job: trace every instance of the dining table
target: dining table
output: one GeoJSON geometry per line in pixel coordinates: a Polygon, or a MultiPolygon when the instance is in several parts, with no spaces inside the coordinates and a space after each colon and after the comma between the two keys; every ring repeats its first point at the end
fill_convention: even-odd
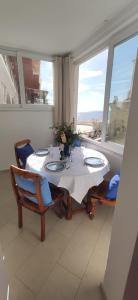
{"type": "Polygon", "coordinates": [[[27,170],[40,174],[42,177],[46,177],[48,181],[58,187],[63,188],[68,192],[67,203],[67,219],[71,219],[73,211],[72,208],[72,199],[81,204],[84,198],[87,194],[88,190],[94,186],[98,186],[104,179],[104,176],[108,173],[110,169],[110,165],[108,159],[102,153],[91,148],[83,147],[76,147],[71,151],[70,156],[63,161],[64,165],[63,169],[59,171],[49,170],[47,166],[51,162],[60,162],[60,147],[49,147],[46,154],[42,152],[36,151],[27,158],[26,167],[27,170]],[[90,165],[86,163],[88,158],[100,159],[102,163],[100,164],[90,165]]]}

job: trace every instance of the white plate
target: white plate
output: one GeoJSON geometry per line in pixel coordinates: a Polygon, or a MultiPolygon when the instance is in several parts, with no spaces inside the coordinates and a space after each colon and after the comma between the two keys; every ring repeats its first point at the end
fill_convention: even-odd
{"type": "Polygon", "coordinates": [[[39,149],[35,151],[35,154],[38,156],[44,156],[48,155],[49,151],[46,147],[45,149],[39,149]]]}
{"type": "Polygon", "coordinates": [[[104,165],[104,160],[100,159],[102,158],[94,157],[88,157],[84,159],[84,163],[87,165],[94,167],[100,167],[104,165]]]}
{"type": "Polygon", "coordinates": [[[52,172],[59,172],[64,170],[66,165],[65,162],[59,161],[51,161],[53,162],[48,162],[45,166],[46,169],[52,172]]]}

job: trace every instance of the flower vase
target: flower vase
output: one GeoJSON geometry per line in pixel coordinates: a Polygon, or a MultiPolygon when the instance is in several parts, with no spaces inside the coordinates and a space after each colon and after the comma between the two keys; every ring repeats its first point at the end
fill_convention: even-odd
{"type": "Polygon", "coordinates": [[[65,157],[70,156],[70,148],[69,144],[65,143],[64,146],[64,155],[65,157]]]}

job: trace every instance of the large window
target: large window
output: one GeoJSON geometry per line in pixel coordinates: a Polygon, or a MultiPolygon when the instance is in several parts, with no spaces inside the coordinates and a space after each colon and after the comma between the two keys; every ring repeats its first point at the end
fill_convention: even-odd
{"type": "Polygon", "coordinates": [[[51,107],[54,103],[53,90],[53,61],[48,61],[44,59],[39,58],[39,55],[35,54],[34,55],[29,53],[28,54],[29,57],[26,56],[27,53],[24,54],[22,52],[0,49],[0,109],[14,109],[15,107],[22,108],[33,108],[35,103],[37,107],[44,105],[46,107],[50,105],[51,107]]]}
{"type": "Polygon", "coordinates": [[[50,62],[42,60],[34,59],[24,57],[22,58],[23,66],[24,81],[25,93],[25,99],[27,104],[48,104],[52,105],[53,103],[53,66],[52,62],[50,62]]]}
{"type": "Polygon", "coordinates": [[[78,103],[77,126],[77,130],[89,137],[96,140],[101,141],[102,123],[103,116],[104,100],[105,83],[106,77],[106,71],[107,65],[108,51],[107,49],[101,52],[91,59],[81,64],[79,68],[79,78],[78,99],[78,103]]]}
{"type": "Polygon", "coordinates": [[[17,60],[16,56],[12,55],[8,55],[0,53],[0,104],[8,105],[9,104],[19,104],[20,102],[19,82],[18,73],[18,69],[17,60]]]}
{"type": "Polygon", "coordinates": [[[121,43],[114,48],[114,53],[113,66],[111,84],[109,104],[108,125],[107,140],[109,140],[120,144],[124,144],[129,110],[131,98],[132,85],[136,59],[138,47],[138,36],[134,36],[128,40],[121,43]]]}
{"type": "Polygon", "coordinates": [[[127,123],[129,111],[135,66],[138,48],[138,35],[136,35],[114,46],[114,49],[111,45],[109,48],[110,54],[107,68],[108,51],[105,50],[86,62],[80,64],[79,69],[78,105],[77,129],[84,135],[89,137],[97,141],[108,142],[108,141],[113,142],[119,145],[123,145],[124,144],[127,127],[127,123]],[[106,90],[106,94],[104,95],[105,90],[106,90]]]}

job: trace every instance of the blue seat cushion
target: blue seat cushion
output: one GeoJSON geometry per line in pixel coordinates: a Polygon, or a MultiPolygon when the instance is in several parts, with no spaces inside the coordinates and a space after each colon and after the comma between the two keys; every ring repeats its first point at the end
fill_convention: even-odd
{"type": "Polygon", "coordinates": [[[16,148],[17,155],[20,160],[21,160],[23,167],[25,167],[26,163],[26,161],[27,157],[33,153],[34,153],[34,151],[31,145],[30,144],[26,144],[26,145],[20,148],[16,148]]]}
{"type": "Polygon", "coordinates": [[[111,179],[109,182],[108,188],[106,192],[105,197],[112,200],[116,199],[117,197],[118,188],[120,180],[120,176],[119,174],[115,174],[111,179]]]}
{"type": "MultiPolygon", "coordinates": [[[[53,201],[51,196],[51,192],[49,186],[49,184],[47,178],[43,178],[41,182],[41,193],[43,200],[43,205],[46,206],[53,204],[53,201]]],[[[16,182],[18,186],[26,191],[30,192],[34,194],[36,193],[35,186],[35,184],[33,180],[29,179],[25,179],[24,177],[17,175],[15,177],[16,182]]],[[[37,198],[33,197],[28,197],[27,195],[27,198],[33,202],[38,204],[37,198]]]]}

